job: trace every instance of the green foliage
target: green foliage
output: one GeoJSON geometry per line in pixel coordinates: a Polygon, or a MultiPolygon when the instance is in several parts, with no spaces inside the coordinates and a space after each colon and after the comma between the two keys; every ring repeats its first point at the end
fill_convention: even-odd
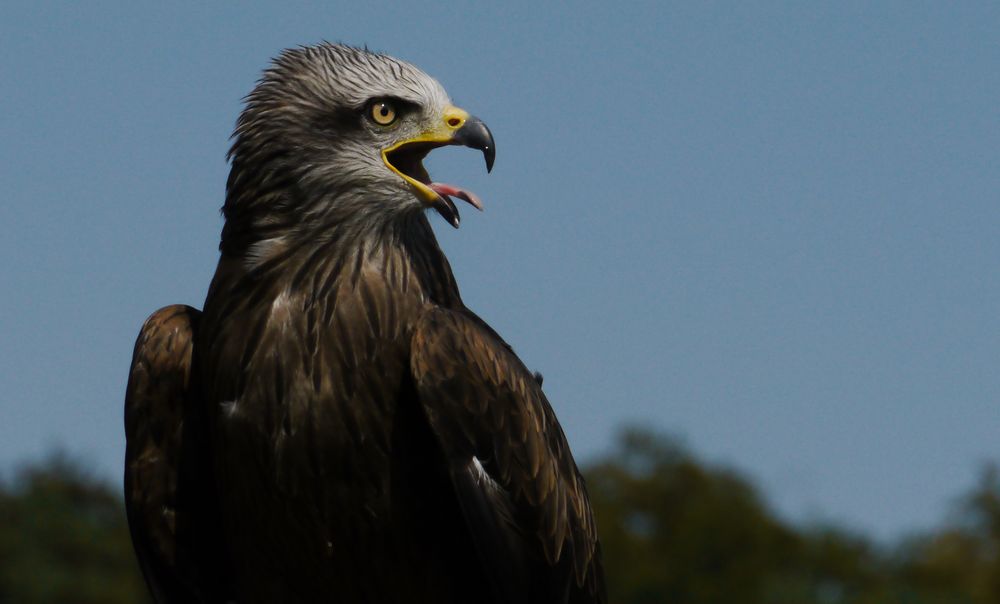
{"type": "Polygon", "coordinates": [[[996,604],[1000,602],[1000,484],[997,469],[987,468],[978,487],[966,498],[959,524],[906,542],[895,550],[886,551],[865,538],[831,527],[797,528],[782,522],[764,505],[752,485],[732,471],[703,464],[668,439],[637,430],[625,431],[615,453],[587,469],[588,484],[603,543],[611,601],[622,604],[706,604],[711,603],[770,604],[996,604]]]}
{"type": "Polygon", "coordinates": [[[964,497],[958,520],[955,524],[940,531],[912,539],[900,553],[903,574],[914,587],[934,598],[928,602],[966,602],[974,604],[995,604],[1000,602],[1000,477],[996,466],[990,465],[983,469],[978,486],[964,497]]]}
{"type": "MultiPolygon", "coordinates": [[[[611,599],[616,604],[886,604],[1000,604],[1000,472],[993,466],[985,468],[979,484],[964,497],[953,522],[937,531],[907,539],[891,549],[879,547],[866,538],[832,527],[794,527],[777,518],[748,480],[730,470],[704,464],[669,439],[633,429],[623,433],[616,451],[587,468],[588,484],[602,538],[611,599]]],[[[0,603],[148,603],[129,540],[119,489],[93,479],[63,455],[54,455],[45,462],[22,469],[12,482],[0,483],[0,603]]]]}
{"type": "Polygon", "coordinates": [[[87,475],[64,455],[55,454],[42,464],[22,469],[13,481],[0,485],[0,602],[23,604],[61,603],[74,604],[122,604],[148,601],[129,539],[121,497],[105,484],[87,475]]]}
{"type": "Polygon", "coordinates": [[[613,601],[635,603],[670,602],[709,603],[728,602],[759,603],[772,574],[790,565],[788,555],[796,541],[795,535],[775,523],[745,480],[730,472],[709,470],[669,443],[642,432],[626,432],[619,453],[590,468],[588,485],[602,538],[613,601]]]}

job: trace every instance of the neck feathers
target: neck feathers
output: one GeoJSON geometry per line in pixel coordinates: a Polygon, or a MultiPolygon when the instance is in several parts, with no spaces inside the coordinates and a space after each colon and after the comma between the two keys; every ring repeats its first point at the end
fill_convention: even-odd
{"type": "Polygon", "coordinates": [[[345,286],[354,290],[361,279],[377,276],[390,288],[448,308],[462,305],[458,288],[449,264],[439,246],[424,212],[411,212],[387,221],[344,220],[319,232],[304,232],[295,228],[270,231],[271,238],[257,236],[238,245],[227,246],[224,233],[221,259],[212,290],[225,289],[236,295],[230,298],[257,299],[273,298],[284,292],[301,293],[315,300],[335,296],[345,286]]]}

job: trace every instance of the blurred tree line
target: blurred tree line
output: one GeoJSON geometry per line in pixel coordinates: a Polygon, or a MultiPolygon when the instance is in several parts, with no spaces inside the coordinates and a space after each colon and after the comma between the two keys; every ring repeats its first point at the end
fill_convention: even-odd
{"type": "MultiPolygon", "coordinates": [[[[585,469],[602,537],[612,603],[627,604],[668,603],[812,604],[867,603],[933,604],[1000,604],[1000,475],[994,466],[985,467],[978,485],[964,497],[954,521],[936,531],[907,539],[892,547],[878,546],[863,536],[835,528],[796,527],[774,516],[750,482],[731,470],[705,465],[670,439],[636,430],[624,432],[614,452],[585,469]]],[[[144,603],[149,601],[131,549],[119,487],[95,479],[64,455],[55,455],[43,462],[26,466],[0,485],[0,603],[144,603]]]]}

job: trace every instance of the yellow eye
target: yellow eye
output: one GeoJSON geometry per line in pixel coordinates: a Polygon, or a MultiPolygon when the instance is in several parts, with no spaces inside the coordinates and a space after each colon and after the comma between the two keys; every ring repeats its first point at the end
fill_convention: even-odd
{"type": "Polygon", "coordinates": [[[377,101],[372,103],[370,113],[372,120],[379,125],[386,126],[391,124],[397,119],[397,111],[394,104],[389,101],[377,101]]]}

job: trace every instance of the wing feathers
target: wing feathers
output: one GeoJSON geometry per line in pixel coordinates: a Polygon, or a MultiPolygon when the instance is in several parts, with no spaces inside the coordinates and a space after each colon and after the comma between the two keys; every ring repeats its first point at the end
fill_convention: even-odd
{"type": "Polygon", "coordinates": [[[168,602],[180,589],[181,580],[175,575],[177,558],[176,519],[178,471],[181,453],[184,404],[190,377],[193,332],[199,313],[190,307],[177,305],[161,309],[147,319],[136,342],[125,400],[125,426],[126,436],[125,495],[127,515],[135,549],[145,577],[157,601],[168,602]]]}
{"type": "Polygon", "coordinates": [[[204,485],[203,477],[183,468],[201,467],[204,457],[191,417],[193,405],[190,396],[193,344],[201,313],[189,306],[173,305],[159,310],[147,319],[136,342],[125,398],[126,457],[125,462],[125,504],[132,539],[143,574],[157,603],[223,602],[228,592],[225,564],[212,533],[218,522],[204,519],[206,514],[214,513],[213,496],[204,485]]]}
{"type": "Polygon", "coordinates": [[[479,549],[484,564],[508,602],[558,602],[593,603],[606,601],[597,537],[584,484],[553,413],[534,375],[528,371],[510,349],[476,317],[436,308],[424,312],[412,338],[411,367],[426,416],[452,468],[452,478],[465,518],[479,549]]]}
{"type": "Polygon", "coordinates": [[[492,571],[486,573],[491,580],[495,592],[501,594],[500,602],[518,602],[521,594],[528,593],[531,585],[530,568],[523,557],[508,554],[524,549],[527,545],[514,517],[514,507],[506,493],[488,474],[477,458],[473,457],[466,464],[453,466],[452,479],[461,508],[469,524],[481,529],[483,533],[474,539],[484,564],[492,571]]]}

